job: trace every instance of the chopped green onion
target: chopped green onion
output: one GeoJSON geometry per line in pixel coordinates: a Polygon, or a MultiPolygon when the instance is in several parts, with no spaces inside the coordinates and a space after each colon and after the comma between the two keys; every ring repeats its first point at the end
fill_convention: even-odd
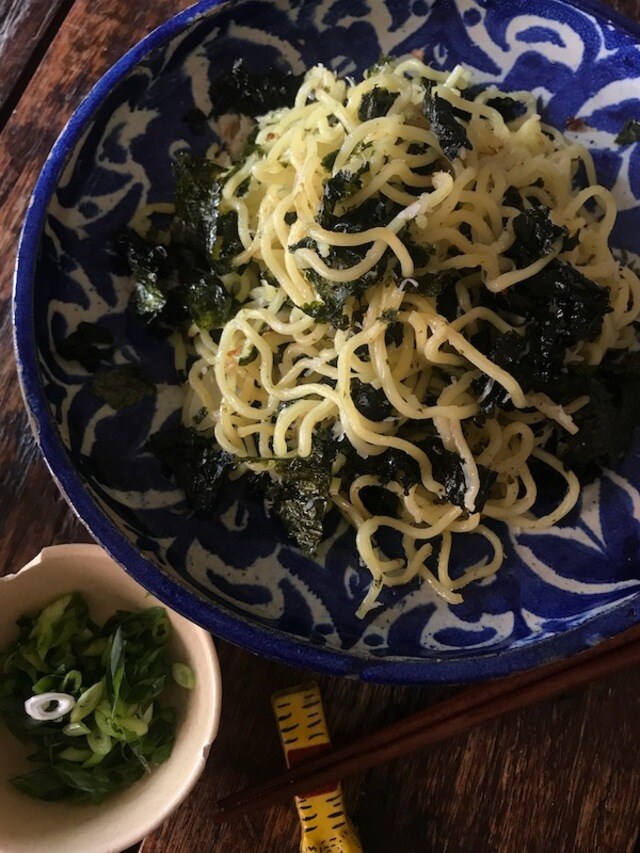
{"type": "Polygon", "coordinates": [[[94,657],[101,657],[108,647],[108,639],[102,637],[92,641],[83,652],[83,656],[94,657]]]}
{"type": "Polygon", "coordinates": [[[112,717],[109,716],[99,709],[96,709],[94,715],[96,724],[99,730],[104,734],[117,740],[126,740],[126,734],[118,721],[112,717]]]}
{"type": "Polygon", "coordinates": [[[115,709],[106,709],[105,713],[110,713],[114,716],[119,717],[127,717],[135,715],[138,710],[138,704],[127,704],[120,700],[116,704],[115,709]]]}
{"type": "Polygon", "coordinates": [[[36,649],[34,648],[22,647],[20,650],[21,656],[38,672],[47,672],[49,668],[46,665],[36,649]]]}
{"type": "Polygon", "coordinates": [[[95,733],[91,733],[87,735],[87,743],[92,752],[103,756],[108,754],[112,748],[112,742],[110,737],[103,732],[97,732],[95,733]]]}
{"type": "Polygon", "coordinates": [[[82,749],[75,747],[68,747],[59,753],[58,752],[58,757],[64,760],[74,762],[82,762],[90,758],[92,754],[90,750],[82,749]]]}
{"type": "Polygon", "coordinates": [[[170,632],[170,626],[167,618],[163,616],[153,627],[151,632],[152,640],[159,645],[164,644],[168,639],[170,632]]]}
{"type": "Polygon", "coordinates": [[[70,722],[74,723],[79,722],[93,712],[100,701],[104,692],[104,682],[100,681],[88,688],[78,699],[76,705],[71,714],[70,722]]]}
{"type": "Polygon", "coordinates": [[[180,663],[174,663],[172,666],[172,675],[175,682],[182,687],[191,690],[195,688],[195,676],[192,669],[187,665],[180,663]]]}
{"type": "Polygon", "coordinates": [[[69,693],[77,693],[81,690],[82,684],[82,675],[80,671],[76,670],[70,670],[65,676],[61,685],[61,691],[69,693]]]}
{"type": "Polygon", "coordinates": [[[83,799],[95,804],[138,779],[169,758],[175,738],[176,712],[159,701],[171,675],[184,686],[193,686],[193,674],[187,666],[172,667],[165,657],[171,624],[163,607],[149,607],[138,612],[117,611],[101,629],[90,620],[87,602],[77,593],[69,593],[50,603],[38,616],[20,618],[18,640],[0,654],[0,716],[20,739],[36,743],[32,758],[37,768],[10,780],[19,791],[46,800],[83,799]]]}
{"type": "Polygon", "coordinates": [[[83,768],[90,768],[95,766],[99,764],[104,761],[106,755],[97,752],[93,752],[89,758],[81,764],[83,768]]]}
{"type": "Polygon", "coordinates": [[[91,734],[91,730],[85,724],[81,723],[68,723],[63,729],[63,734],[69,737],[77,737],[91,734]]]}
{"type": "Polygon", "coordinates": [[[45,657],[53,642],[57,623],[60,621],[68,605],[72,599],[72,593],[61,597],[54,601],[42,610],[36,621],[31,634],[31,638],[36,638],[36,649],[38,654],[41,658],[45,657]]]}
{"type": "Polygon", "coordinates": [[[44,676],[40,679],[34,684],[32,689],[34,694],[40,694],[44,693],[51,692],[55,684],[55,680],[53,676],[47,675],[49,676],[44,676]]]}
{"type": "Polygon", "coordinates": [[[142,737],[147,734],[149,727],[144,721],[135,717],[129,717],[125,718],[120,718],[118,722],[121,727],[127,732],[132,732],[138,737],[142,737]]]}

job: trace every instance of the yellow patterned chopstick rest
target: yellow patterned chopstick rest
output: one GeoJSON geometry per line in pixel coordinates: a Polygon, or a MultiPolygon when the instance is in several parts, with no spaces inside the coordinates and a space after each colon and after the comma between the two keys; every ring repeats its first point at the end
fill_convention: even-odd
{"type": "MultiPolygon", "coordinates": [[[[330,749],[331,745],[318,684],[312,682],[272,694],[272,703],[288,768],[305,762],[330,749]]],[[[303,796],[296,796],[295,801],[302,828],[300,853],[362,853],[362,848],[356,831],[344,807],[342,789],[339,782],[303,796]]]]}

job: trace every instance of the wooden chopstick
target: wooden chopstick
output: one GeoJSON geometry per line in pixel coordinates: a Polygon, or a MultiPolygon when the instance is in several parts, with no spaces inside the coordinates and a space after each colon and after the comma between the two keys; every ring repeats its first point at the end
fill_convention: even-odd
{"type": "Polygon", "coordinates": [[[576,656],[529,671],[467,689],[443,701],[305,763],[220,800],[212,817],[216,821],[221,822],[315,789],[462,733],[509,712],[524,708],[613,673],[640,663],[640,627],[636,627],[576,656]]]}

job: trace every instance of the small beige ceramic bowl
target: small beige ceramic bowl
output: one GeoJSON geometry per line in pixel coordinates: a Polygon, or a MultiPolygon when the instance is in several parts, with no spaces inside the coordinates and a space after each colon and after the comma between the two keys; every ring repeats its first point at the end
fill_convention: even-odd
{"type": "MultiPolygon", "coordinates": [[[[174,750],[167,762],[127,789],[98,806],[42,802],[20,793],[9,784],[9,778],[29,768],[25,760],[30,750],[14,738],[0,720],[0,853],[116,853],[134,844],[158,826],[188,794],[203,770],[209,750],[217,732],[221,702],[221,686],[218,659],[209,633],[169,610],[172,629],[171,659],[189,664],[196,675],[196,687],[191,691],[175,688],[166,700],[178,708],[178,723],[174,750]]],[[[132,579],[98,545],[60,545],[47,548],[17,574],[0,579],[0,649],[4,649],[17,635],[15,620],[24,613],[35,613],[58,595],[79,590],[87,599],[92,617],[101,624],[117,609],[142,609],[159,603],[132,579]]]]}

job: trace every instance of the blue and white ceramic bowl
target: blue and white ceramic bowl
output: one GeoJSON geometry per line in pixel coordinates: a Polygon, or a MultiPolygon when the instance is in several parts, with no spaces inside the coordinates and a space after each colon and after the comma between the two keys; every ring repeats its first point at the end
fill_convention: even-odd
{"type": "Polygon", "coordinates": [[[388,682],[462,681],[501,675],[577,651],[640,620],[640,442],[630,449],[626,461],[585,490],[577,510],[552,531],[516,534],[498,525],[507,552],[506,564],[497,577],[467,590],[466,603],[452,608],[418,585],[385,591],[381,607],[360,621],[354,613],[371,579],[357,564],[351,532],[333,520],[317,564],[299,554],[258,506],[226,492],[217,517],[205,520],[188,515],[183,498],[144,447],[149,434],[179,419],[180,396],[169,344],[154,337],[126,310],[131,286],[113,245],[114,236],[141,205],[172,198],[171,159],[183,147],[204,153],[215,127],[201,135],[185,117],[195,109],[211,112],[211,82],[240,55],[257,71],[276,63],[298,72],[318,62],[356,77],[384,51],[399,55],[419,47],[436,67],[449,68],[460,62],[473,70],[477,82],[498,83],[506,90],[533,89],[548,121],[563,128],[568,117],[581,116],[591,128],[579,136],[592,150],[601,182],[612,188],[621,211],[613,240],[620,249],[635,250],[640,229],[640,145],[618,148],[613,139],[627,116],[640,117],[640,29],[597,3],[518,0],[242,0],[222,5],[206,0],[168,22],[132,50],[99,82],[65,129],[46,163],[29,209],[20,246],[15,295],[15,335],[23,390],[41,449],[63,492],[100,543],[139,581],[170,606],[218,635],[263,655],[334,674],[388,682]],[[111,330],[117,344],[116,363],[138,363],[157,385],[157,394],[117,414],[92,393],[89,373],[59,355],[59,343],[83,321],[98,321],[111,330]]]}

